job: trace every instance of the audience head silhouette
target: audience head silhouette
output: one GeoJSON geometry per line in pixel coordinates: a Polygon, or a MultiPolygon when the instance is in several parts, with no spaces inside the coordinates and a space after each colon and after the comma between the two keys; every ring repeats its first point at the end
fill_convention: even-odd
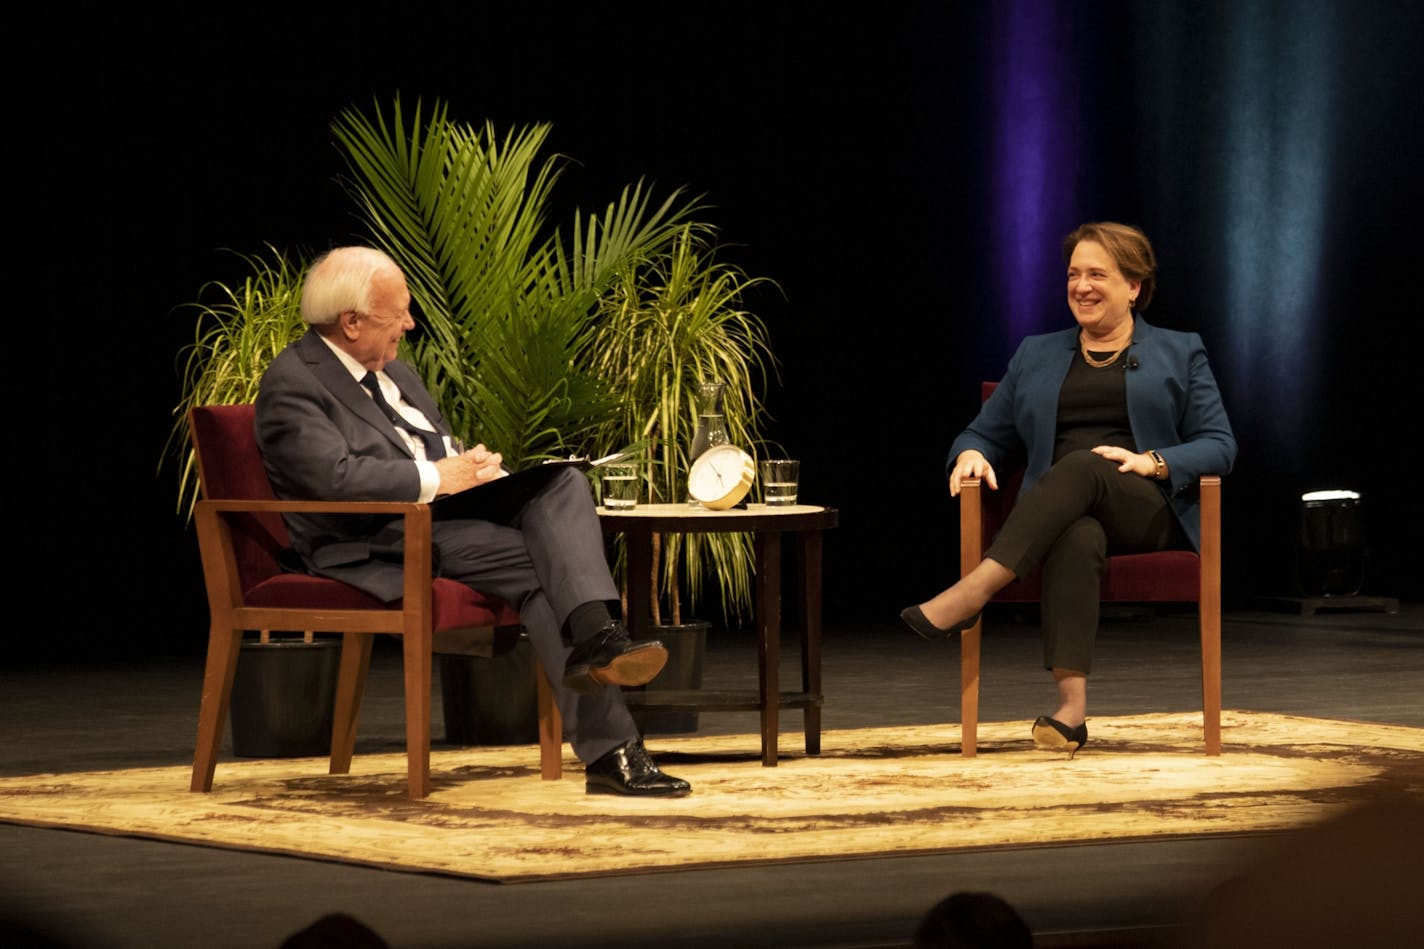
{"type": "Polygon", "coordinates": [[[960,891],[951,894],[934,905],[922,918],[914,934],[913,949],[1033,949],[1033,937],[1031,931],[1019,915],[1005,900],[991,893],[960,891]]]}
{"type": "Polygon", "coordinates": [[[320,918],[308,926],[288,937],[281,945],[281,949],[389,949],[388,943],[370,927],[348,914],[342,913],[331,913],[320,918]]]}

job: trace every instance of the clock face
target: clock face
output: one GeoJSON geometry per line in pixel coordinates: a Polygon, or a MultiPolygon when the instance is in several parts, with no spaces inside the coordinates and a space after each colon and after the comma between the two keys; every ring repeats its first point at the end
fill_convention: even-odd
{"type": "Polygon", "coordinates": [[[709,449],[695,460],[689,473],[688,489],[691,496],[709,509],[718,510],[729,508],[737,504],[746,496],[755,478],[755,462],[743,449],[730,445],[719,445],[709,449]]]}

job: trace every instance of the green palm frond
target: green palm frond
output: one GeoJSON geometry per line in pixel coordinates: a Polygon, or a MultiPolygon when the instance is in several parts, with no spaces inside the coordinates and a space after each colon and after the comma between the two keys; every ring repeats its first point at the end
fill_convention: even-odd
{"type": "MultiPolygon", "coordinates": [[[[763,282],[717,260],[716,230],[695,218],[704,206],[678,189],[659,199],[642,180],[628,186],[598,214],[576,212],[566,234],[550,221],[551,196],[563,168],[562,156],[541,158],[551,127],[538,123],[499,134],[489,122],[476,126],[454,121],[443,102],[405,109],[398,95],[387,109],[344,109],[330,124],[347,166],[342,182],[376,244],[405,271],[419,325],[402,347],[460,437],[499,451],[517,468],[554,456],[632,451],[646,464],[649,499],[683,500],[700,381],[726,382],[726,413],[731,439],[755,452],[764,448],[760,394],[775,368],[762,322],[744,309],[743,294],[763,282]]],[[[207,284],[200,298],[195,342],[184,351],[183,395],[164,455],[181,460],[179,508],[190,510],[198,488],[187,441],[186,412],[191,405],[251,400],[270,359],[306,330],[298,309],[304,266],[273,250],[271,259],[249,258],[253,273],[241,287],[207,284]]],[[[753,562],[749,536],[732,534],[664,538],[661,595],[679,620],[683,588],[694,605],[710,581],[719,582],[724,609],[750,611],[753,562]]]]}
{"type": "MultiPolygon", "coordinates": [[[[715,381],[725,383],[724,404],[729,440],[758,454],[770,447],[760,433],[766,419],[761,394],[777,370],[765,324],[742,306],[747,291],[770,280],[748,277],[741,269],[717,260],[712,230],[691,226],[681,228],[671,245],[655,258],[624,272],[602,301],[602,318],[589,356],[598,374],[619,381],[620,412],[594,434],[605,445],[643,439],[651,448],[647,461],[647,498],[651,501],[682,501],[686,496],[686,475],[692,461],[689,451],[698,420],[700,383],[715,381]]],[[[690,603],[694,605],[704,596],[703,583],[710,577],[719,582],[722,607],[730,615],[748,615],[751,607],[752,539],[744,534],[669,535],[662,541],[662,583],[676,624],[682,622],[678,592],[684,578],[690,603]]]]}
{"type": "Polygon", "coordinates": [[[332,125],[348,159],[348,186],[376,240],[407,272],[412,294],[423,315],[422,330],[410,343],[410,355],[459,435],[499,450],[514,467],[568,452],[616,408],[613,388],[579,358],[593,334],[599,294],[616,275],[654,251],[696,206],[679,204],[676,192],[656,207],[641,186],[632,187],[600,217],[575,222],[572,250],[567,253],[546,218],[560,167],[558,159],[538,160],[550,128],[545,123],[511,131],[501,139],[490,124],[477,128],[451,121],[446,106],[437,102],[423,124],[419,102],[408,120],[397,97],[388,115],[345,110],[332,125]]]}
{"type": "Polygon", "coordinates": [[[179,352],[182,397],[172,411],[174,421],[158,467],[171,460],[179,464],[177,510],[190,517],[199,492],[195,458],[190,445],[187,414],[191,407],[214,404],[234,404],[255,401],[260,378],[274,357],[287,345],[305,333],[306,325],[300,316],[300,291],[307,267],[268,244],[269,257],[239,255],[252,269],[239,287],[212,280],[199,289],[198,300],[179,309],[195,314],[195,338],[179,352]]]}

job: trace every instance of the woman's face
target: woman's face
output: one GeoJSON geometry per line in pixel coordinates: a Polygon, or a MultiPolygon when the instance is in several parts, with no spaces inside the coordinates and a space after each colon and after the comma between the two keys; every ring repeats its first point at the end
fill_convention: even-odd
{"type": "Polygon", "coordinates": [[[1140,289],[1140,281],[1127,281],[1105,248],[1096,241],[1083,240],[1074,247],[1067,273],[1067,294],[1069,307],[1080,327],[1103,336],[1131,320],[1131,301],[1135,300],[1140,289]]]}

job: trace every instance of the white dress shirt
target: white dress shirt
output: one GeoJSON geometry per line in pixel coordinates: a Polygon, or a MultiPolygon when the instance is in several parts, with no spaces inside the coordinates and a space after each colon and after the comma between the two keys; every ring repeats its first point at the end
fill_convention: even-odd
{"type": "MultiPolygon", "coordinates": [[[[427,503],[434,499],[438,490],[440,478],[434,463],[426,459],[424,443],[417,437],[397,426],[391,426],[411,451],[418,469],[421,487],[417,502],[427,503]]],[[[397,385],[382,370],[375,373],[382,393],[389,405],[404,418],[414,425],[427,431],[435,431],[434,425],[416,408],[405,401],[397,385]]],[[[359,383],[369,371],[352,357],[324,337],[320,337],[359,383]]],[[[454,454],[447,437],[445,441],[447,453],[454,454]]],[[[371,399],[370,393],[363,386],[362,391],[371,399]]]]}

